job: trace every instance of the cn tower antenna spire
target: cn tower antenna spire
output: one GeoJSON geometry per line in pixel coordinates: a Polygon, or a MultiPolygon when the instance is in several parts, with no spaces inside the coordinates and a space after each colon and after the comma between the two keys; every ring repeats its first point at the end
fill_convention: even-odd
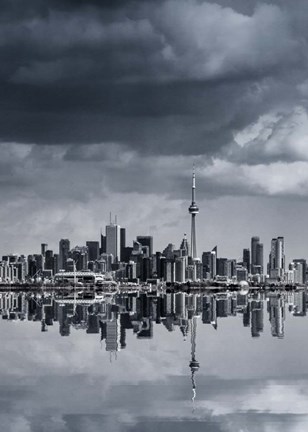
{"type": "Polygon", "coordinates": [[[188,210],[192,217],[191,222],[191,258],[196,260],[197,256],[196,234],[195,218],[196,214],[200,213],[199,212],[199,209],[196,203],[195,199],[196,183],[195,169],[195,165],[193,165],[192,180],[192,202],[188,210]]]}

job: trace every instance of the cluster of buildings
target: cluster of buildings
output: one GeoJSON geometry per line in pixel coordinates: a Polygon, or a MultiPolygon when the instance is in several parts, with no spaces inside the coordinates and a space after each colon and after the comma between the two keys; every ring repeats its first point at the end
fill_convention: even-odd
{"type": "Polygon", "coordinates": [[[295,316],[305,316],[307,312],[307,294],[305,289],[291,292],[265,294],[260,292],[252,294],[236,293],[228,293],[212,295],[190,294],[180,292],[174,293],[149,294],[140,292],[115,294],[99,300],[83,300],[61,299],[53,295],[42,297],[31,294],[6,292],[0,294],[0,312],[4,320],[18,320],[39,321],[42,331],[47,331],[48,327],[58,323],[60,336],[69,336],[72,328],[85,331],[90,334],[98,334],[101,341],[105,341],[106,351],[118,351],[126,347],[126,331],[131,329],[138,339],[153,338],[153,323],[164,325],[169,332],[179,329],[185,339],[192,330],[192,319],[197,318],[204,324],[211,324],[216,330],[219,324],[219,320],[223,318],[241,315],[243,326],[250,328],[252,337],[259,337],[264,329],[264,318],[266,311],[269,320],[272,336],[280,338],[284,336],[284,323],[287,310],[295,316]]]}
{"type": "Polygon", "coordinates": [[[200,259],[197,252],[196,217],[199,211],[195,198],[195,174],[193,171],[192,182],[192,200],[188,210],[191,217],[191,234],[189,242],[185,234],[178,248],[170,242],[163,251],[153,251],[153,236],[138,235],[131,245],[126,245],[126,230],[110,217],[110,223],[106,226],[105,233],[101,235],[99,240],[87,241],[85,245],[71,248],[70,239],[61,239],[59,243],[59,250],[55,252],[49,249],[47,244],[43,243],[39,254],[27,255],[10,255],[2,256],[0,263],[0,283],[19,283],[42,280],[51,281],[70,280],[76,272],[90,272],[94,275],[101,274],[108,280],[138,283],[155,283],[159,282],[184,284],[190,281],[205,281],[221,283],[239,283],[245,281],[256,283],[278,283],[305,285],[307,278],[307,264],[304,258],[294,259],[286,268],[285,257],[285,244],[283,236],[275,238],[271,241],[268,265],[264,267],[264,249],[259,237],[251,237],[251,248],[244,248],[242,260],[231,259],[218,256],[217,246],[209,251],[203,252],[200,259]]]}

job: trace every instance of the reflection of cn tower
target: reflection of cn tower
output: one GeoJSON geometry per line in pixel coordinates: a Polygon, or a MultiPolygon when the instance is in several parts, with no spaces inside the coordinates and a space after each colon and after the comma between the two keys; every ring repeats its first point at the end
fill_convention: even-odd
{"type": "Polygon", "coordinates": [[[196,389],[195,374],[199,369],[200,365],[198,361],[197,361],[195,357],[196,345],[196,338],[197,322],[197,318],[195,315],[191,320],[191,360],[189,364],[191,371],[192,390],[193,394],[192,400],[194,404],[194,402],[196,395],[196,389]]]}

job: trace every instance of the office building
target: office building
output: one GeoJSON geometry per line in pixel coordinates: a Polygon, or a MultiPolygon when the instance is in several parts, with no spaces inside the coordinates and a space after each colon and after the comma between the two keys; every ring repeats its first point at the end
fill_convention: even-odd
{"type": "Polygon", "coordinates": [[[243,265],[247,270],[248,273],[252,272],[251,271],[250,253],[250,249],[243,249],[243,265]]]}
{"type": "Polygon", "coordinates": [[[149,256],[151,257],[153,253],[153,237],[151,236],[137,236],[137,241],[143,246],[147,246],[149,249],[149,256]]]}
{"type": "Polygon", "coordinates": [[[284,238],[282,237],[276,237],[278,238],[273,238],[271,241],[271,251],[269,257],[269,274],[271,278],[275,279],[279,279],[283,278],[285,270],[285,265],[284,242],[284,238]]]}
{"type": "Polygon", "coordinates": [[[185,256],[180,256],[175,259],[175,282],[182,283],[186,282],[185,281],[185,276],[186,260],[185,256]]]}
{"type": "Polygon", "coordinates": [[[97,241],[88,241],[87,240],[86,245],[88,252],[88,260],[91,261],[96,261],[99,257],[99,242],[97,241]]]}
{"type": "Polygon", "coordinates": [[[120,261],[121,241],[120,230],[120,226],[116,223],[109,222],[111,223],[110,224],[106,226],[106,253],[108,254],[112,254],[114,258],[115,262],[116,262],[120,261]]]}
{"type": "Polygon", "coordinates": [[[47,250],[48,246],[48,244],[44,243],[42,243],[41,246],[41,255],[45,257],[45,254],[47,250]]]}
{"type": "Polygon", "coordinates": [[[70,247],[70,243],[69,239],[61,239],[59,243],[59,269],[64,270],[66,270],[66,262],[69,256],[70,247]]]}
{"type": "Polygon", "coordinates": [[[126,258],[126,229],[124,228],[120,228],[120,260],[123,262],[127,262],[125,258],[126,258]]]}
{"type": "Polygon", "coordinates": [[[254,274],[259,274],[257,273],[263,274],[264,269],[263,268],[264,264],[263,249],[263,245],[264,244],[260,243],[260,238],[256,236],[251,238],[251,273],[254,274]]]}

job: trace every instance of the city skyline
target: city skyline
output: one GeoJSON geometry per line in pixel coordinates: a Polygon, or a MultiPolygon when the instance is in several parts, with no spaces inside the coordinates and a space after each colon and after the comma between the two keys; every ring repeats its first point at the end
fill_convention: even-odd
{"type": "MultiPolygon", "coordinates": [[[[116,261],[128,261],[130,257],[122,258],[122,248],[126,246],[126,227],[121,227],[118,223],[118,215],[113,216],[111,211],[109,214],[109,224],[105,224],[105,234],[104,236],[102,227],[100,231],[100,239],[86,240],[86,246],[98,243],[97,250],[96,259],[98,258],[100,249],[104,249],[105,252],[112,255],[116,261]]],[[[264,245],[260,241],[260,236],[253,236],[251,239],[251,248],[244,247],[242,251],[242,261],[246,264],[247,270],[253,274],[259,273],[260,274],[266,273],[264,261],[264,245]],[[249,254],[249,258],[245,259],[245,251],[249,254]]],[[[190,244],[188,243],[188,248],[187,255],[191,256],[192,262],[196,262],[200,261],[197,250],[197,233],[195,216],[200,212],[195,200],[196,194],[196,180],[195,163],[192,171],[191,196],[192,199],[188,211],[191,216],[190,237],[190,244]]],[[[280,271],[276,272],[275,257],[275,245],[281,238],[283,245],[278,260],[280,260],[279,268],[284,269],[286,264],[286,257],[284,247],[284,236],[278,236],[277,239],[272,237],[269,249],[268,273],[270,274],[272,269],[274,275],[281,277],[280,271]]],[[[59,243],[58,265],[60,269],[66,267],[65,263],[70,250],[70,240],[62,238],[59,243]]],[[[151,237],[151,244],[145,243],[149,248],[148,252],[151,257],[154,251],[153,246],[153,235],[143,235],[137,234],[135,238],[137,242],[139,241],[143,244],[142,240],[151,237]]],[[[45,256],[46,249],[48,248],[48,243],[41,243],[41,254],[45,256]]],[[[13,255],[17,252],[7,252],[2,255],[13,255]]],[[[173,244],[177,248],[176,244],[169,241],[166,245],[173,244]]],[[[241,261],[240,254],[235,260],[241,261]]],[[[77,244],[75,248],[85,247],[77,244]]],[[[186,242],[187,241],[185,232],[183,236],[186,242]]],[[[305,257],[294,259],[299,261],[305,257]]],[[[53,253],[53,248],[48,250],[53,253]]],[[[136,241],[133,238],[132,245],[136,241]]],[[[36,252],[31,251],[30,255],[36,252]]],[[[215,248],[217,254],[217,244],[215,248]]],[[[204,249],[201,254],[205,253],[204,249]]],[[[184,244],[182,239],[181,244],[184,244]]]]}
{"type": "Polygon", "coordinates": [[[196,202],[196,179],[195,166],[192,167],[191,202],[187,212],[191,215],[190,245],[185,233],[178,249],[175,244],[168,242],[164,250],[153,249],[153,236],[137,235],[131,246],[126,243],[126,228],[119,225],[117,215],[113,218],[110,211],[110,221],[105,227],[105,232],[101,231],[99,241],[87,240],[85,245],[79,245],[71,248],[70,239],[60,239],[58,253],[48,248],[48,243],[41,243],[41,254],[30,253],[27,257],[21,252],[17,255],[9,254],[3,256],[0,265],[0,281],[4,283],[23,283],[27,281],[46,280],[58,284],[77,282],[76,277],[76,272],[80,272],[78,282],[86,284],[103,284],[105,279],[116,283],[125,281],[136,283],[173,283],[199,282],[230,283],[277,283],[304,285],[307,280],[307,259],[298,256],[287,264],[285,252],[285,240],[283,236],[272,238],[268,262],[264,258],[264,245],[260,240],[260,236],[252,236],[250,249],[245,247],[242,252],[242,259],[222,257],[218,252],[217,245],[209,251],[202,251],[200,260],[198,256],[197,243],[196,215],[200,212],[196,202]]]}

